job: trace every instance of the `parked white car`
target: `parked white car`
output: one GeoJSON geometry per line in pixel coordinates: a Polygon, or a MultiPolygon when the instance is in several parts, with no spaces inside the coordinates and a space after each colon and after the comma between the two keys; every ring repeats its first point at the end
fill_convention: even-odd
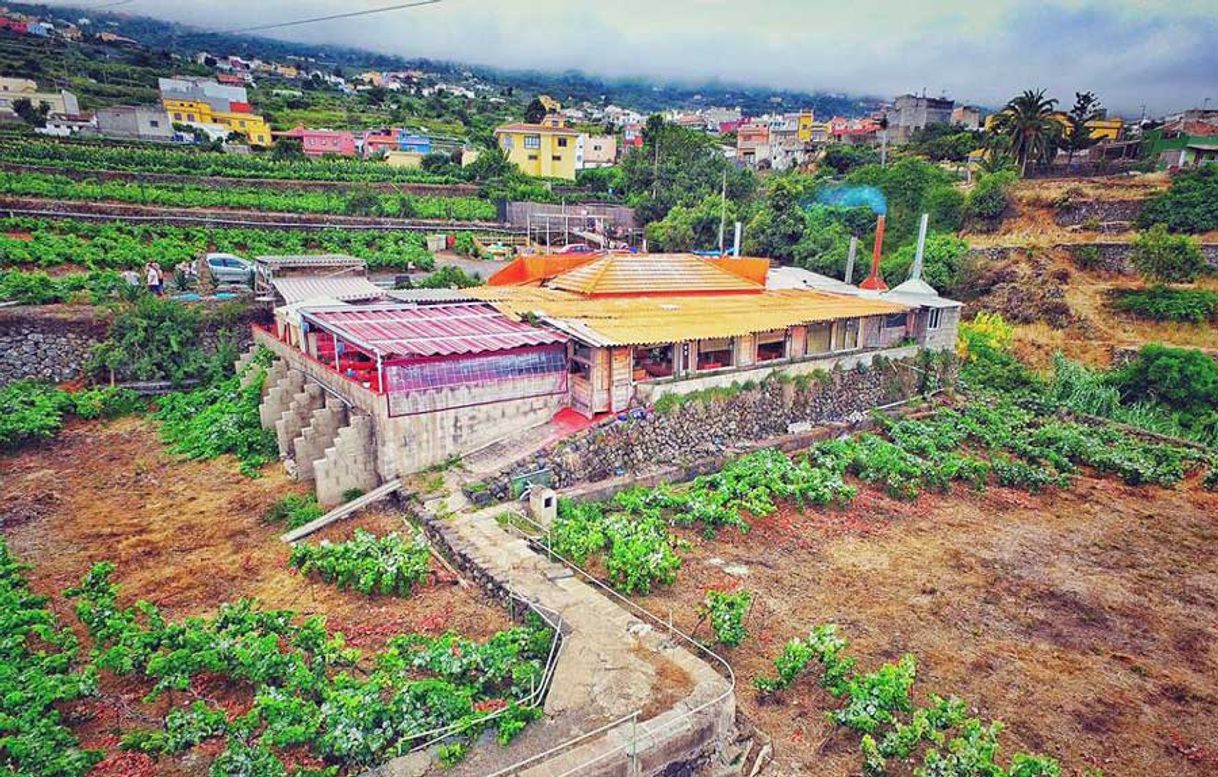
{"type": "Polygon", "coordinates": [[[232,254],[222,253],[207,253],[206,260],[210,271],[217,284],[234,283],[252,285],[255,270],[253,262],[232,254]]]}

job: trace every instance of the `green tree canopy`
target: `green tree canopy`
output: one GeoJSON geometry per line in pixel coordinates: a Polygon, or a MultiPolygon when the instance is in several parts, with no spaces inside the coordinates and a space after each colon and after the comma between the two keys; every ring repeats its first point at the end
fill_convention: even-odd
{"type": "Polygon", "coordinates": [[[692,131],[664,121],[661,116],[651,116],[643,132],[643,146],[627,152],[621,163],[623,185],[630,202],[637,209],[639,218],[645,223],[662,219],[674,205],[680,204],[693,206],[709,194],[719,193],[725,177],[728,197],[739,202],[747,200],[756,187],[756,178],[751,171],[737,168],[726,159],[714,139],[704,133],[692,131]]]}
{"type": "Polygon", "coordinates": [[[992,128],[996,147],[1011,156],[1019,167],[1021,176],[1025,175],[1028,163],[1050,163],[1057,148],[1062,132],[1062,124],[1055,115],[1057,100],[1045,97],[1045,89],[1036,91],[1028,90],[1010,100],[1001,112],[996,115],[992,128]]]}

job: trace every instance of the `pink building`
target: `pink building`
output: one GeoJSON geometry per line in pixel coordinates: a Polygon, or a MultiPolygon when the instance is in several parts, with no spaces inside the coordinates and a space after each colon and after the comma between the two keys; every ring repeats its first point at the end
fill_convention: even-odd
{"type": "Polygon", "coordinates": [[[301,140],[303,153],[309,156],[318,157],[326,155],[347,156],[356,156],[356,149],[354,137],[351,132],[319,129],[308,129],[298,125],[294,130],[273,133],[279,138],[297,138],[301,140]]]}

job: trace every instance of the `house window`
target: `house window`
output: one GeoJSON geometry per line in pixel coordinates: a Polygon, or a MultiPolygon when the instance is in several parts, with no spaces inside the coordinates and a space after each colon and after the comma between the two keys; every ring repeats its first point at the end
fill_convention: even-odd
{"type": "Polygon", "coordinates": [[[759,333],[756,337],[757,342],[756,355],[756,362],[763,362],[784,359],[787,355],[787,330],[772,330],[774,331],[759,333]]]}
{"type": "Polygon", "coordinates": [[[593,352],[590,347],[580,344],[576,344],[571,355],[569,370],[571,374],[585,380],[591,380],[592,365],[593,359],[593,352]]]}
{"type": "Polygon", "coordinates": [[[553,155],[552,156],[552,161],[559,162],[563,161],[562,160],[562,156],[557,154],[553,155]]]}
{"type": "Polygon", "coordinates": [[[151,127],[159,127],[159,121],[155,120],[150,120],[149,123],[151,127]]]}
{"type": "Polygon", "coordinates": [[[832,322],[827,322],[811,324],[807,327],[807,334],[805,355],[817,355],[827,353],[831,350],[832,338],[832,322]]]}
{"type": "Polygon", "coordinates": [[[182,114],[179,112],[175,112],[174,115],[174,119],[180,121],[182,118],[182,114]]]}
{"type": "Polygon", "coordinates": [[[524,148],[529,149],[539,149],[541,144],[539,135],[525,135],[523,143],[524,148]]]}
{"type": "Polygon", "coordinates": [[[639,381],[669,377],[674,373],[674,347],[671,343],[667,345],[634,348],[634,380],[639,381]]]}
{"type": "Polygon", "coordinates": [[[567,138],[557,138],[557,145],[560,147],[567,147],[568,143],[567,138]]]}
{"type": "Polygon", "coordinates": [[[501,139],[501,146],[506,150],[511,150],[514,144],[512,136],[508,135],[504,135],[501,139]]]}
{"type": "Polygon", "coordinates": [[[860,332],[861,328],[859,319],[847,319],[838,322],[835,329],[834,348],[835,351],[853,350],[859,347],[860,332]]]}
{"type": "Polygon", "coordinates": [[[941,324],[941,319],[942,309],[938,308],[931,308],[928,310],[927,321],[927,330],[934,330],[939,328],[941,324]]]}
{"type": "Polygon", "coordinates": [[[188,113],[187,116],[187,120],[192,122],[195,121],[195,115],[192,113],[188,113]]]}
{"type": "Polygon", "coordinates": [[[538,160],[538,155],[536,154],[529,154],[527,158],[528,158],[529,161],[534,161],[538,160]]]}
{"type": "Polygon", "coordinates": [[[907,318],[905,313],[894,313],[886,316],[884,320],[884,328],[903,328],[906,326],[907,318]]]}
{"type": "Polygon", "coordinates": [[[717,338],[699,341],[697,365],[698,370],[715,370],[734,366],[734,342],[732,338],[717,338]]]}

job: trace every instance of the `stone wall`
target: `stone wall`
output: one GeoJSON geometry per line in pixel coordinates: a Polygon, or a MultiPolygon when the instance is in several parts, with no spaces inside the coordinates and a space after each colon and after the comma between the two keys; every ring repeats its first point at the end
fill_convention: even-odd
{"type": "MultiPolygon", "coordinates": [[[[110,316],[101,308],[87,306],[47,305],[0,308],[0,385],[26,378],[62,382],[84,378],[86,365],[94,347],[106,339],[110,325],[110,316]]],[[[213,352],[223,337],[230,338],[239,351],[248,348],[252,340],[248,323],[240,321],[227,326],[211,325],[200,334],[202,349],[213,352]]]]}
{"type": "Polygon", "coordinates": [[[109,327],[108,321],[95,307],[49,306],[20,306],[0,309],[0,385],[27,378],[62,382],[80,377],[92,348],[106,338],[109,327]]]}
{"type": "MultiPolygon", "coordinates": [[[[1131,259],[1134,244],[1127,242],[1093,242],[1089,243],[1061,243],[1050,246],[1049,250],[1065,251],[1082,268],[1122,274],[1135,274],[1131,259]]],[[[1033,253],[1038,249],[1026,246],[993,246],[969,249],[969,259],[972,263],[1001,262],[1011,259],[1015,255],[1033,253]]],[[[1201,243],[1201,253],[1212,267],[1218,268],[1218,243],[1201,243]]]]}
{"type": "Polygon", "coordinates": [[[1098,225],[1100,231],[1121,231],[1132,228],[1141,213],[1145,199],[1134,200],[1087,200],[1071,202],[1055,209],[1054,220],[1060,226],[1076,226],[1090,223],[1098,225]]]}
{"type": "Polygon", "coordinates": [[[920,391],[954,382],[955,360],[948,352],[938,357],[924,356],[899,360],[877,359],[873,364],[822,373],[787,382],[771,380],[746,389],[725,390],[720,397],[688,398],[677,406],[663,411],[637,410],[552,445],[486,482],[488,492],[498,499],[510,497],[512,478],[543,470],[550,470],[554,488],[566,488],[576,483],[599,480],[673,464],[682,465],[721,454],[738,445],[781,435],[805,432],[816,424],[860,419],[873,408],[910,397],[920,391]],[[930,372],[929,386],[922,371],[930,372]]]}

